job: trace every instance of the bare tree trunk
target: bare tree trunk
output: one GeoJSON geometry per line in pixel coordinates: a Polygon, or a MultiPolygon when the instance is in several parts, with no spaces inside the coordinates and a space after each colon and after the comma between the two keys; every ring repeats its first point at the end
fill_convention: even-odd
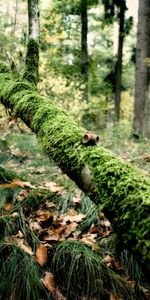
{"type": "Polygon", "coordinates": [[[149,57],[150,53],[150,1],[148,0],[139,0],[138,21],[137,43],[136,58],[136,72],[135,91],[134,108],[133,131],[133,135],[137,137],[139,137],[143,135],[143,131],[144,115],[146,99],[148,94],[148,84],[149,86],[148,79],[149,74],[148,69],[148,65],[145,60],[149,57]]]}
{"type": "Polygon", "coordinates": [[[126,5],[125,7],[125,1],[123,0],[123,2],[119,9],[120,9],[119,16],[119,28],[118,45],[118,49],[116,67],[115,86],[115,113],[116,121],[119,121],[120,117],[120,112],[121,94],[121,88],[122,70],[122,61],[123,51],[124,33],[125,14],[126,5]]]}
{"type": "Polygon", "coordinates": [[[81,72],[83,77],[83,81],[85,85],[83,97],[83,100],[86,100],[88,103],[88,44],[87,40],[88,30],[88,22],[87,9],[88,11],[87,4],[87,0],[81,0],[81,60],[82,58],[81,65],[81,72]]]}
{"type": "Polygon", "coordinates": [[[11,35],[15,35],[16,26],[17,20],[18,4],[18,1],[20,0],[16,0],[15,9],[15,13],[13,25],[11,35]]]}
{"type": "Polygon", "coordinates": [[[150,139],[150,85],[149,88],[148,94],[146,98],[145,110],[144,117],[143,130],[143,134],[145,138],[150,139]]]}
{"type": "Polygon", "coordinates": [[[28,27],[29,35],[29,39],[31,38],[35,40],[38,44],[39,42],[39,34],[40,30],[39,26],[40,28],[39,21],[39,13],[40,15],[38,4],[38,0],[28,0],[28,14],[29,22],[28,20],[29,28],[28,27]]]}

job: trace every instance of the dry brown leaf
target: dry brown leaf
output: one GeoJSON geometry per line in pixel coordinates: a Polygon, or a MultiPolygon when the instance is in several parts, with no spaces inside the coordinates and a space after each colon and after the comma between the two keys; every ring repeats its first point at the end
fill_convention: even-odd
{"type": "Polygon", "coordinates": [[[98,234],[100,231],[101,230],[97,227],[93,225],[89,228],[88,232],[91,234],[98,234]]]}
{"type": "Polygon", "coordinates": [[[25,182],[19,179],[20,178],[16,178],[14,179],[13,179],[11,183],[15,186],[24,187],[28,187],[33,188],[35,187],[31,185],[30,182],[25,182]]]}
{"type": "Polygon", "coordinates": [[[14,179],[9,183],[0,184],[0,188],[7,188],[22,187],[27,187],[34,188],[34,186],[32,186],[29,182],[25,182],[19,179],[20,178],[16,178],[14,179]]]}
{"type": "Polygon", "coordinates": [[[17,198],[18,201],[21,201],[25,199],[29,193],[29,191],[25,190],[21,190],[18,195],[17,198]]]}
{"type": "Polygon", "coordinates": [[[64,297],[60,291],[59,292],[58,288],[56,288],[55,293],[56,299],[59,300],[67,300],[66,297],[64,297]]]}
{"type": "Polygon", "coordinates": [[[12,168],[18,167],[20,164],[18,163],[14,163],[14,161],[13,160],[9,160],[7,163],[7,167],[12,168]]]}
{"type": "Polygon", "coordinates": [[[124,269],[119,265],[119,263],[113,258],[115,257],[109,256],[111,255],[106,255],[103,260],[106,264],[106,265],[116,271],[120,271],[124,269]]]}
{"type": "Polygon", "coordinates": [[[50,212],[46,210],[38,210],[36,213],[36,219],[41,222],[49,221],[47,220],[51,218],[51,223],[53,220],[53,214],[54,216],[53,212],[50,212]]]}
{"type": "Polygon", "coordinates": [[[80,206],[81,198],[79,197],[73,197],[72,202],[72,203],[75,207],[79,207],[80,206]]]}
{"type": "Polygon", "coordinates": [[[109,220],[105,219],[103,220],[101,220],[101,225],[105,226],[106,228],[110,228],[111,226],[111,222],[110,224],[109,220]]]}
{"type": "Polygon", "coordinates": [[[28,254],[33,256],[34,254],[32,250],[32,249],[24,239],[23,236],[23,234],[19,231],[17,235],[12,237],[13,239],[24,252],[28,254]]]}
{"type": "Polygon", "coordinates": [[[19,230],[17,234],[16,233],[15,238],[23,239],[24,237],[23,233],[19,230]]]}
{"type": "Polygon", "coordinates": [[[15,212],[10,215],[14,218],[15,218],[19,216],[19,213],[17,212],[15,212]]]}
{"type": "Polygon", "coordinates": [[[12,210],[13,206],[12,203],[5,203],[3,206],[3,210],[8,211],[12,210]]]}
{"type": "Polygon", "coordinates": [[[119,296],[114,294],[110,294],[110,300],[125,300],[123,298],[119,297],[119,296]]]}
{"type": "Polygon", "coordinates": [[[48,208],[56,207],[55,203],[51,202],[50,203],[47,199],[46,202],[43,204],[48,208]]]}
{"type": "Polygon", "coordinates": [[[80,223],[84,218],[85,220],[86,215],[81,213],[80,214],[76,214],[78,213],[74,210],[69,210],[67,213],[60,216],[60,220],[63,226],[64,225],[68,223],[68,222],[72,223],[73,222],[80,223]]]}
{"type": "Polygon", "coordinates": [[[54,277],[52,273],[50,272],[45,272],[45,276],[42,280],[43,285],[45,286],[50,293],[55,293],[56,287],[54,277]]]}
{"type": "Polygon", "coordinates": [[[150,300],[150,291],[144,287],[143,286],[139,286],[140,291],[142,292],[147,300],[150,300]]]}
{"type": "Polygon", "coordinates": [[[47,247],[45,244],[41,244],[37,247],[36,254],[36,259],[38,263],[40,266],[44,266],[45,262],[46,263],[48,258],[47,247]]]}
{"type": "Polygon", "coordinates": [[[97,249],[95,250],[97,251],[98,250],[98,246],[95,239],[97,236],[97,234],[93,234],[87,233],[88,234],[84,234],[81,240],[81,242],[82,242],[92,247],[93,250],[97,249]]]}
{"type": "Polygon", "coordinates": [[[60,225],[59,227],[55,229],[56,228],[52,228],[51,230],[52,234],[61,235],[64,233],[67,227],[66,225],[60,225]]]}
{"type": "Polygon", "coordinates": [[[50,235],[49,235],[43,238],[44,241],[64,241],[65,240],[64,236],[63,236],[56,234],[52,234],[50,235]]]}
{"type": "Polygon", "coordinates": [[[45,187],[50,189],[50,190],[54,192],[58,192],[62,190],[62,186],[61,188],[60,186],[55,183],[57,182],[48,181],[50,182],[46,181],[43,183],[45,187]]]}
{"type": "Polygon", "coordinates": [[[42,174],[47,172],[46,171],[46,170],[44,166],[37,168],[36,169],[36,173],[42,174]]]}
{"type": "Polygon", "coordinates": [[[92,246],[92,250],[96,252],[98,252],[100,250],[100,246],[96,243],[95,242],[92,246]]]}
{"type": "Polygon", "coordinates": [[[35,221],[29,221],[29,225],[30,229],[34,230],[36,232],[40,233],[42,231],[42,227],[40,225],[37,221],[33,222],[35,221]]]}

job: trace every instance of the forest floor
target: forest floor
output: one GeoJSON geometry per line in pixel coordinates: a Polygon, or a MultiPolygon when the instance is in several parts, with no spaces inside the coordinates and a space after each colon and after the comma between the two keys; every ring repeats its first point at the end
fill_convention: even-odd
{"type": "MultiPolygon", "coordinates": [[[[8,168],[12,170],[32,187],[46,189],[58,196],[63,197],[64,202],[60,204],[58,218],[58,210],[55,211],[56,202],[52,199],[49,205],[45,202],[38,210],[39,215],[35,212],[28,217],[28,223],[33,225],[33,230],[36,230],[37,235],[41,236],[41,232],[50,230],[45,228],[47,220],[51,219],[51,232],[47,240],[42,237],[39,245],[36,251],[36,259],[40,266],[46,263],[44,248],[42,248],[45,242],[52,243],[59,241],[70,240],[80,240],[92,248],[92,251],[99,252],[99,244],[97,238],[109,238],[112,234],[112,230],[111,225],[104,215],[100,213],[86,197],[84,202],[84,195],[68,177],[56,166],[54,162],[49,160],[43,153],[37,142],[35,135],[20,121],[11,116],[6,115],[4,109],[0,105],[0,116],[1,120],[0,127],[0,165],[8,168]],[[45,216],[45,206],[53,212],[45,216]],[[40,226],[44,223],[44,227],[40,226]]],[[[150,175],[150,143],[146,140],[138,142],[133,141],[130,137],[131,128],[129,124],[122,123],[115,128],[110,124],[105,130],[100,132],[100,142],[103,146],[117,154],[125,161],[136,167],[140,168],[145,175],[150,175]]],[[[120,276],[120,272],[124,269],[113,256],[107,254],[110,252],[104,250],[103,257],[104,263],[120,276]]],[[[51,279],[47,285],[47,277],[50,273],[46,272],[43,283],[50,293],[55,290],[53,281],[51,279]]],[[[125,299],[122,297],[118,298],[112,290],[108,299],[114,300],[125,299]]],[[[133,287],[135,279],[127,280],[127,276],[123,274],[123,278],[133,287]]],[[[15,237],[16,242],[18,243],[18,238],[22,240],[19,230],[15,237]]],[[[25,240],[23,251],[30,251],[30,247],[28,247],[25,240]]],[[[64,299],[57,289],[57,294],[55,299],[64,299]]],[[[23,200],[26,196],[26,192],[23,191],[21,195],[23,200]]],[[[1,209],[9,211],[9,204],[1,209]]],[[[62,251],[66,251],[64,247],[69,247],[68,244],[62,247],[62,251]]],[[[98,299],[93,297],[90,298],[82,297],[82,299],[98,299]]],[[[13,208],[10,205],[10,210],[13,208]]],[[[101,248],[103,247],[101,242],[101,248]]]]}

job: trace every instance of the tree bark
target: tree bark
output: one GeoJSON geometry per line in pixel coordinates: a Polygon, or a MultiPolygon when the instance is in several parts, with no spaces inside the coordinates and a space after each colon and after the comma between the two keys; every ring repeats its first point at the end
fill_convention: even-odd
{"type": "Polygon", "coordinates": [[[143,134],[145,138],[150,139],[150,83],[149,85],[149,89],[148,94],[146,98],[145,110],[144,115],[144,119],[143,130],[143,134]]]}
{"type": "Polygon", "coordinates": [[[38,0],[28,0],[28,33],[29,37],[28,39],[29,41],[27,47],[26,60],[25,65],[25,69],[23,73],[23,77],[22,78],[27,80],[31,82],[33,84],[37,85],[38,80],[39,76],[39,46],[40,26],[40,16],[38,4],[38,0]]]}
{"type": "Polygon", "coordinates": [[[88,32],[88,26],[87,5],[87,0],[81,0],[81,60],[82,58],[81,65],[81,72],[83,77],[83,81],[85,86],[83,96],[83,100],[87,100],[85,101],[88,102],[88,44],[87,40],[88,32]]]}
{"type": "Polygon", "coordinates": [[[150,55],[150,1],[148,0],[139,1],[138,18],[137,46],[136,55],[136,71],[135,90],[134,109],[133,130],[133,134],[138,137],[142,136],[143,134],[144,113],[145,109],[145,105],[148,94],[148,84],[149,86],[148,79],[149,75],[148,68],[148,63],[147,65],[146,60],[150,55]]]}
{"type": "Polygon", "coordinates": [[[122,61],[123,51],[124,33],[125,14],[126,7],[125,2],[124,0],[121,2],[123,2],[120,6],[119,11],[119,27],[118,46],[117,59],[116,66],[115,85],[115,111],[116,121],[119,121],[120,117],[120,112],[121,94],[121,88],[122,70],[122,61]]]}
{"type": "Polygon", "coordinates": [[[15,113],[19,117],[37,134],[37,137],[45,152],[49,157],[53,159],[63,172],[67,174],[95,203],[100,204],[107,218],[111,221],[112,225],[123,245],[140,258],[142,262],[149,265],[150,261],[150,220],[149,216],[150,202],[150,180],[144,177],[141,173],[122,161],[110,152],[101,146],[93,145],[89,143],[85,144],[82,139],[85,133],[85,129],[77,126],[71,117],[62,109],[54,105],[52,101],[39,95],[35,86],[26,80],[20,81],[14,77],[8,67],[1,63],[0,68],[0,101],[7,107],[11,108],[15,113]]]}
{"type": "Polygon", "coordinates": [[[31,38],[35,40],[35,41],[39,43],[39,31],[40,33],[39,26],[40,28],[39,19],[39,13],[40,15],[38,4],[38,0],[28,0],[28,22],[29,26],[28,30],[29,34],[29,39],[31,39],[31,38]]]}

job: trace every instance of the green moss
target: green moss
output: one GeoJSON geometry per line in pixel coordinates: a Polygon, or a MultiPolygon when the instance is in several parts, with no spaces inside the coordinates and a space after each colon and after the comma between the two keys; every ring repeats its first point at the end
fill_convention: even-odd
{"type": "Polygon", "coordinates": [[[38,72],[39,66],[39,44],[33,39],[29,39],[27,46],[26,61],[25,68],[23,74],[22,79],[24,79],[30,82],[36,86],[38,81],[39,76],[38,72]]]}
{"type": "Polygon", "coordinates": [[[0,73],[9,73],[10,71],[10,69],[8,65],[0,61],[0,73]]]}

